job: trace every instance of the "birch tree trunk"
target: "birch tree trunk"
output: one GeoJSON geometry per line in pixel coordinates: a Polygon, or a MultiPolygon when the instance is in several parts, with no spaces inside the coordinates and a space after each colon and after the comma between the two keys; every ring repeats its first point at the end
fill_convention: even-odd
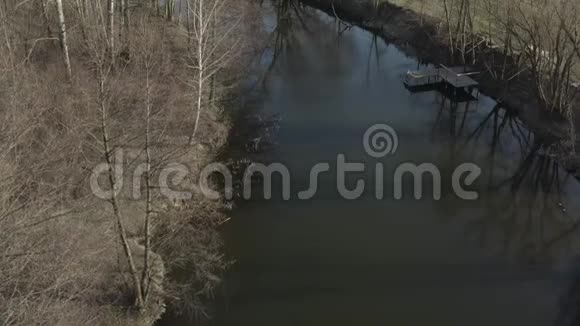
{"type": "Polygon", "coordinates": [[[115,60],[115,35],[114,31],[115,9],[115,0],[109,0],[108,3],[108,38],[111,63],[114,64],[115,60]]]}
{"type": "Polygon", "coordinates": [[[239,17],[231,19],[218,21],[217,17],[221,15],[222,11],[226,10],[226,1],[218,0],[189,0],[187,5],[189,14],[193,20],[191,27],[191,45],[190,54],[192,62],[189,66],[194,72],[193,81],[189,84],[195,88],[194,107],[194,124],[192,132],[189,138],[189,144],[193,145],[199,129],[200,119],[204,106],[204,97],[207,92],[206,80],[211,88],[210,92],[211,100],[213,100],[213,86],[212,79],[215,74],[219,72],[232,57],[236,49],[237,40],[233,41],[234,45],[227,48],[223,48],[223,43],[232,33],[239,24],[239,17]]]}
{"type": "Polygon", "coordinates": [[[117,195],[118,185],[118,181],[115,172],[113,163],[111,159],[112,153],[108,131],[108,118],[105,87],[106,79],[106,74],[103,70],[103,67],[98,67],[98,94],[101,117],[101,128],[103,145],[104,157],[108,167],[108,179],[111,190],[111,198],[109,199],[116,220],[117,228],[123,250],[128,263],[129,271],[133,281],[133,285],[135,293],[135,305],[141,312],[144,308],[144,304],[142,288],[140,280],[134,260],[132,251],[129,244],[125,227],[121,213],[117,195]]]}
{"type": "Polygon", "coordinates": [[[193,130],[189,142],[192,145],[198,130],[201,112],[204,87],[204,49],[206,26],[207,26],[204,15],[204,0],[197,0],[195,6],[195,13],[194,11],[195,20],[194,25],[195,43],[197,54],[197,87],[196,110],[196,116],[193,130]]]}
{"type": "Polygon", "coordinates": [[[125,25],[125,17],[124,13],[125,13],[126,0],[120,0],[120,6],[119,10],[120,10],[121,26],[124,27],[125,25]]]}
{"type": "Polygon", "coordinates": [[[64,12],[62,0],[56,0],[58,14],[59,30],[59,37],[61,48],[63,52],[63,57],[65,66],[67,73],[67,77],[70,81],[72,78],[72,72],[68,45],[66,28],[64,12]]]}
{"type": "Polygon", "coordinates": [[[141,281],[143,300],[146,303],[148,296],[148,289],[150,281],[150,277],[149,273],[150,267],[151,237],[151,217],[153,210],[152,204],[151,181],[151,135],[150,137],[151,128],[150,124],[151,120],[151,103],[150,64],[147,60],[146,63],[146,105],[145,112],[146,116],[145,137],[145,149],[146,169],[145,173],[146,191],[146,201],[145,224],[144,262],[141,281]]]}

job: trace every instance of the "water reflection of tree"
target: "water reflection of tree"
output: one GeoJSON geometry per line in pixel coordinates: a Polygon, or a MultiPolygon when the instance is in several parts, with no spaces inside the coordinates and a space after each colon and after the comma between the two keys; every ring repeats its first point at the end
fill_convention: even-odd
{"type": "MultiPolygon", "coordinates": [[[[574,218],[568,214],[565,201],[565,185],[571,176],[564,171],[551,152],[557,145],[534,136],[518,118],[516,114],[497,105],[488,113],[467,133],[468,125],[465,121],[469,113],[465,106],[441,97],[434,130],[444,125],[448,127],[452,156],[458,157],[459,152],[464,152],[477,147],[488,146],[482,163],[486,177],[480,187],[483,191],[481,202],[476,205],[475,215],[467,223],[469,235],[474,235],[483,247],[499,250],[501,254],[522,260],[526,263],[548,263],[558,255],[567,254],[578,248],[572,247],[574,238],[580,231],[580,220],[574,218]],[[509,155],[515,150],[521,154],[518,166],[506,175],[506,166],[497,166],[502,164],[502,155],[509,155]],[[463,146],[456,146],[459,141],[463,142],[463,146]],[[507,143],[509,148],[503,147],[507,143]]],[[[575,266],[574,275],[560,302],[560,311],[555,325],[560,326],[580,325],[580,266],[575,266]]]]}
{"type": "Polygon", "coordinates": [[[305,12],[297,0],[279,0],[272,2],[275,10],[276,26],[272,34],[273,40],[272,45],[269,49],[272,54],[262,80],[263,85],[265,85],[269,76],[272,72],[281,55],[285,53],[289,50],[300,46],[297,35],[297,24],[307,31],[309,30],[304,19],[305,12]]]}
{"type": "Polygon", "coordinates": [[[369,51],[366,66],[366,83],[365,87],[370,87],[372,83],[372,79],[371,77],[373,72],[381,74],[381,61],[380,59],[382,54],[379,48],[379,37],[377,34],[373,34],[372,40],[369,45],[369,51]],[[373,58],[374,57],[375,65],[373,68],[373,58]]]}
{"type": "Polygon", "coordinates": [[[497,104],[476,127],[467,138],[466,143],[477,142],[484,135],[486,130],[491,130],[491,139],[489,151],[489,157],[495,157],[503,136],[515,139],[518,143],[523,157],[528,150],[533,133],[525,128],[525,127],[514,111],[504,109],[501,104],[497,104]]]}
{"type": "Polygon", "coordinates": [[[547,259],[556,254],[569,237],[580,230],[580,222],[574,224],[567,213],[564,201],[565,192],[564,186],[569,176],[562,169],[551,153],[552,144],[544,141],[528,130],[516,114],[497,105],[474,125],[472,120],[477,116],[471,102],[459,103],[440,95],[437,99],[439,106],[432,133],[433,137],[444,130],[447,146],[443,151],[449,156],[443,166],[453,167],[467,160],[473,160],[477,156],[477,161],[483,169],[483,175],[479,178],[480,200],[476,203],[457,202],[451,205],[456,208],[465,206],[472,215],[468,222],[468,234],[474,235],[483,246],[492,248],[512,257],[524,258],[528,261],[547,259]],[[510,157],[520,158],[518,165],[512,168],[510,157]]]}
{"type": "MultiPolygon", "coordinates": [[[[300,37],[305,32],[312,35],[321,36],[321,29],[330,30],[334,24],[335,28],[334,34],[336,42],[340,43],[343,39],[344,33],[352,29],[355,26],[343,20],[336,14],[328,20],[321,16],[317,15],[315,10],[310,10],[299,1],[295,0],[273,0],[273,6],[276,20],[276,24],[271,35],[270,46],[265,49],[269,54],[267,66],[261,80],[262,85],[266,84],[269,77],[274,70],[280,58],[291,51],[294,55],[304,50],[300,37]]],[[[373,38],[369,44],[369,50],[366,70],[368,85],[370,85],[370,77],[373,72],[377,73],[380,72],[380,59],[382,54],[380,48],[380,40],[378,35],[373,34],[373,38]]]]}
{"type": "Polygon", "coordinates": [[[458,140],[463,134],[467,118],[470,112],[473,112],[473,103],[469,101],[461,103],[441,93],[437,93],[436,101],[438,104],[438,111],[434,122],[433,133],[433,136],[440,127],[445,125],[448,130],[448,135],[452,141],[458,140]]]}
{"type": "MultiPolygon", "coordinates": [[[[530,145],[523,159],[515,171],[507,178],[499,179],[493,175],[493,170],[489,172],[487,185],[483,200],[482,214],[471,222],[472,229],[479,233],[480,241],[485,244],[492,240],[503,253],[536,262],[551,258],[557,254],[553,239],[567,236],[565,231],[569,229],[571,219],[567,215],[563,200],[563,186],[568,175],[562,173],[558,162],[550,155],[546,153],[547,145],[536,139],[530,145]]],[[[498,141],[492,140],[490,147],[489,157],[494,157],[498,141]]],[[[492,133],[492,138],[497,137],[496,133],[492,133]]]]}
{"type": "MultiPolygon", "coordinates": [[[[431,140],[435,142],[442,137],[444,142],[447,146],[442,146],[442,150],[437,158],[440,164],[439,168],[444,180],[451,180],[454,169],[460,162],[465,150],[461,145],[461,141],[467,132],[468,117],[477,110],[476,105],[470,101],[464,102],[459,102],[440,92],[436,92],[435,102],[437,106],[437,111],[431,129],[431,140]]],[[[445,192],[452,192],[452,188],[448,188],[445,192]]]]}

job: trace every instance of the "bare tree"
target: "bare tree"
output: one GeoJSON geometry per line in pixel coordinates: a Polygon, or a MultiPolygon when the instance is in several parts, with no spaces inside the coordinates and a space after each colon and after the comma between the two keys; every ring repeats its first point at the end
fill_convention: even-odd
{"type": "Polygon", "coordinates": [[[124,47],[123,51],[127,51],[128,47],[129,47],[128,43],[130,39],[129,35],[129,29],[130,25],[129,20],[129,4],[128,0],[121,0],[120,16],[121,18],[121,26],[120,35],[121,35],[120,39],[122,40],[124,47]]]}
{"type": "Polygon", "coordinates": [[[452,31],[451,11],[450,6],[452,9],[453,5],[453,0],[447,0],[443,0],[443,4],[445,16],[445,26],[447,27],[448,43],[449,41],[448,47],[449,45],[450,54],[452,58],[454,57],[455,49],[454,43],[454,39],[452,31]],[[451,1],[451,3],[447,2],[451,1]]]}
{"type": "Polygon", "coordinates": [[[145,138],[144,144],[145,160],[145,184],[146,196],[144,226],[144,251],[143,266],[141,278],[141,284],[144,302],[146,303],[149,296],[149,286],[151,277],[150,273],[151,267],[151,241],[152,235],[151,220],[153,213],[153,203],[152,184],[151,180],[153,176],[152,165],[152,152],[151,154],[152,141],[151,137],[152,131],[151,121],[152,117],[153,97],[153,86],[151,82],[151,76],[158,63],[158,56],[154,50],[160,46],[152,39],[147,37],[147,31],[145,26],[141,24],[141,37],[142,49],[141,47],[142,64],[145,71],[145,138]]]}
{"type": "Polygon", "coordinates": [[[535,4],[531,6],[527,4],[519,4],[516,9],[516,21],[513,33],[530,67],[534,80],[537,98],[550,110],[564,113],[572,103],[577,94],[571,87],[573,70],[577,63],[574,50],[574,45],[579,43],[580,39],[570,40],[566,34],[566,26],[573,26],[573,16],[566,14],[574,5],[572,1],[564,1],[550,4],[548,8],[543,4],[535,4]]]}
{"type": "Polygon", "coordinates": [[[190,33],[192,48],[190,52],[190,62],[189,67],[194,73],[191,84],[194,88],[194,96],[195,100],[194,109],[194,124],[193,129],[189,138],[189,143],[193,144],[198,131],[201,113],[205,104],[204,99],[207,90],[206,82],[222,69],[227,62],[232,58],[235,50],[237,41],[233,41],[234,45],[228,44],[228,48],[224,47],[224,42],[230,37],[233,30],[239,23],[240,17],[228,17],[224,19],[225,0],[189,0],[188,7],[190,15],[192,19],[191,33],[190,33]],[[219,28],[219,32],[215,31],[219,28]]]}
{"type": "Polygon", "coordinates": [[[68,79],[71,80],[72,78],[71,61],[70,63],[69,49],[67,37],[67,33],[64,13],[63,4],[62,0],[56,0],[58,14],[59,30],[59,36],[61,48],[63,52],[63,57],[67,73],[68,79]]]}
{"type": "Polygon", "coordinates": [[[109,131],[108,103],[106,86],[108,76],[111,70],[110,65],[101,64],[97,67],[98,89],[98,94],[99,108],[101,116],[101,129],[102,135],[103,155],[108,166],[108,179],[111,192],[110,201],[116,221],[119,238],[129,267],[129,271],[133,281],[133,288],[135,292],[135,306],[140,310],[144,309],[144,300],[141,281],[136,267],[132,251],[128,239],[123,217],[120,208],[118,196],[118,191],[120,188],[115,169],[115,164],[112,159],[113,155],[113,151],[110,144],[109,131]]]}
{"type": "Polygon", "coordinates": [[[174,14],[175,10],[176,2],[175,0],[165,0],[165,16],[168,21],[172,21],[174,18],[174,14]]]}
{"type": "Polygon", "coordinates": [[[114,0],[108,0],[108,29],[107,27],[108,33],[108,46],[110,53],[111,63],[115,62],[115,27],[115,7],[116,1],[114,0]]]}

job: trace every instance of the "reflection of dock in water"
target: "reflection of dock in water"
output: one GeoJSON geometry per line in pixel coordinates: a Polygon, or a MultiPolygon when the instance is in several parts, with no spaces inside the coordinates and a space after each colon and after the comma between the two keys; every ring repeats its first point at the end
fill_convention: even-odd
{"type": "Polygon", "coordinates": [[[448,67],[441,65],[437,68],[432,68],[421,71],[408,71],[403,82],[408,89],[413,92],[418,92],[436,90],[440,90],[446,95],[458,101],[468,101],[475,100],[479,97],[478,82],[472,79],[470,76],[478,74],[478,72],[466,72],[464,67],[448,67]]]}

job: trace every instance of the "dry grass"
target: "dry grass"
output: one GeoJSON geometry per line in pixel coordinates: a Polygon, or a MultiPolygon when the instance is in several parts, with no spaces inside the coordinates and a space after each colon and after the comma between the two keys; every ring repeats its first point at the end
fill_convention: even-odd
{"type": "MultiPolygon", "coordinates": [[[[0,323],[4,325],[132,325],[145,320],[130,310],[133,295],[110,204],[93,196],[89,186],[89,178],[93,167],[103,162],[95,73],[73,10],[69,6],[71,54],[73,62],[73,82],[68,84],[60,59],[59,49],[54,40],[36,41],[47,34],[34,3],[27,2],[7,13],[0,8],[0,104],[0,237],[0,323]]],[[[125,150],[124,166],[127,177],[143,161],[144,89],[145,72],[141,63],[145,41],[155,45],[156,66],[150,77],[154,118],[152,122],[153,160],[159,168],[167,163],[180,163],[189,166],[192,181],[200,169],[212,159],[227,138],[230,124],[223,114],[231,103],[222,100],[231,96],[248,65],[244,63],[252,51],[249,40],[241,39],[239,57],[217,77],[214,101],[202,113],[197,146],[187,146],[187,139],[192,126],[192,90],[185,81],[190,77],[184,66],[188,59],[185,32],[180,26],[135,11],[129,44],[130,60],[120,62],[108,80],[111,136],[113,147],[125,150]]],[[[164,281],[153,300],[157,310],[149,314],[155,316],[163,309],[161,299],[184,297],[192,293],[199,293],[186,309],[203,309],[202,296],[210,295],[226,265],[221,256],[221,242],[215,228],[224,218],[220,203],[198,197],[186,202],[175,203],[155,193],[154,210],[153,273],[158,276],[157,283],[164,281]],[[165,273],[174,276],[184,270],[189,270],[188,277],[162,280],[165,273]]],[[[144,200],[133,200],[129,179],[121,195],[122,209],[138,269],[142,269],[144,200]]],[[[230,13],[252,12],[253,4],[236,0],[230,13]]],[[[253,19],[243,22],[244,33],[236,38],[255,37],[249,33],[255,23],[253,19]]]]}

